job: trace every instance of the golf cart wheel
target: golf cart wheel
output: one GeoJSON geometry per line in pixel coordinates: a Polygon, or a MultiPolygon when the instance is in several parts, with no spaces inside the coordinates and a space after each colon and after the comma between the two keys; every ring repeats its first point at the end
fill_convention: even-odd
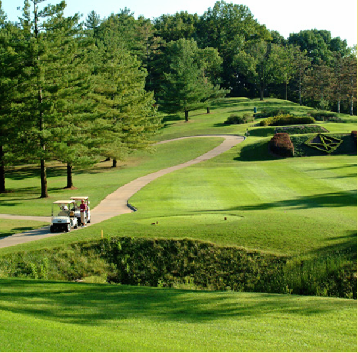
{"type": "Polygon", "coordinates": [[[77,229],[78,228],[78,224],[77,223],[74,227],[74,229],[77,229]]]}
{"type": "Polygon", "coordinates": [[[92,222],[91,221],[90,218],[87,222],[88,223],[92,222]]]}
{"type": "Polygon", "coordinates": [[[50,232],[53,233],[55,232],[54,226],[52,224],[50,227],[50,232]]]}
{"type": "Polygon", "coordinates": [[[71,231],[71,227],[70,224],[67,224],[65,230],[65,232],[70,232],[71,231]]]}

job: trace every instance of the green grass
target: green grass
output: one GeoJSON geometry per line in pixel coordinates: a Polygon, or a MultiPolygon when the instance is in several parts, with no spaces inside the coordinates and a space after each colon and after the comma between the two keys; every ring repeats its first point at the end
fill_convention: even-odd
{"type": "MultiPolygon", "coordinates": [[[[151,183],[131,198],[130,203],[138,208],[138,212],[117,217],[86,229],[36,242],[17,246],[16,249],[32,249],[55,246],[74,241],[99,238],[102,229],[106,235],[182,238],[187,237],[209,241],[222,245],[232,245],[287,255],[314,253],[339,247],[343,249],[351,248],[356,238],[356,157],[347,155],[283,159],[268,154],[267,142],[274,132],[274,128],[253,127],[249,125],[218,126],[226,119],[226,115],[236,111],[253,111],[253,106],[290,108],[295,111],[310,110],[290,102],[273,99],[264,102],[239,98],[225,100],[209,115],[200,112],[193,112],[190,123],[175,120],[163,130],[159,138],[163,140],[181,135],[228,133],[240,134],[250,127],[250,136],[241,144],[220,156],[205,162],[165,176],[151,183]],[[158,226],[151,225],[158,221],[158,226]]],[[[143,153],[134,156],[117,169],[110,168],[108,163],[75,175],[75,184],[80,189],[69,192],[59,187],[65,183],[64,170],[61,175],[51,177],[49,183],[52,188],[51,199],[41,200],[33,193],[33,189],[39,190],[38,177],[32,174],[19,180],[15,171],[7,182],[15,192],[1,196],[0,213],[49,215],[50,203],[56,198],[69,197],[73,193],[90,195],[92,208],[110,192],[139,176],[194,158],[217,145],[222,139],[194,138],[156,146],[157,152],[151,155],[143,153]],[[24,193],[25,188],[31,189],[28,194],[24,193]]],[[[351,131],[352,126],[348,124],[323,123],[326,127],[337,126],[343,134],[351,131]]],[[[2,249],[0,253],[6,253],[10,250],[2,249]]]]}
{"type": "Polygon", "coordinates": [[[2,237],[9,236],[16,233],[20,233],[31,230],[40,228],[43,226],[47,225],[47,223],[39,222],[37,221],[19,220],[1,219],[0,222],[1,222],[0,227],[0,238],[2,237]]]}
{"type": "MultiPolygon", "coordinates": [[[[246,148],[257,148],[256,144],[252,145],[249,139],[236,148],[210,161],[169,174],[151,183],[130,199],[130,203],[138,208],[138,212],[119,216],[107,221],[67,235],[62,235],[34,243],[24,244],[18,247],[22,249],[51,246],[81,240],[99,238],[102,229],[105,235],[138,236],[180,238],[187,237],[209,241],[222,245],[242,246],[278,254],[291,255],[320,252],[324,249],[332,249],[336,246],[343,249],[353,247],[356,237],[356,159],[352,156],[332,156],[251,161],[244,162],[240,161],[240,156],[246,148]],[[158,220],[158,226],[151,225],[158,220]]],[[[0,253],[8,252],[3,248],[0,253]]],[[[249,153],[245,152],[248,159],[249,153]]]]}
{"type": "Polygon", "coordinates": [[[357,333],[356,301],[333,298],[306,297],[283,295],[246,293],[212,292],[108,285],[18,280],[0,280],[0,331],[2,351],[149,351],[275,351],[334,351],[357,352],[357,333]]]}
{"type": "MultiPolygon", "coordinates": [[[[253,113],[253,107],[288,108],[295,114],[303,114],[311,109],[287,101],[268,99],[263,102],[241,98],[229,98],[217,105],[208,116],[204,111],[192,112],[188,124],[174,116],[165,118],[165,126],[157,140],[201,134],[244,134],[249,129],[250,136],[240,145],[213,159],[167,175],[149,184],[131,198],[130,203],[138,208],[137,212],[119,216],[81,230],[0,250],[0,255],[22,250],[28,251],[64,245],[83,240],[100,239],[102,229],[105,235],[162,238],[194,238],[222,245],[238,246],[296,258],[318,258],[327,253],[346,253],[351,260],[356,261],[357,200],[356,195],[356,155],[321,156],[283,159],[269,154],[267,144],[275,128],[254,126],[259,120],[247,125],[223,125],[229,114],[253,113]]],[[[0,279],[0,346],[2,351],[357,351],[356,301],[345,299],[265,294],[218,292],[92,284],[0,279]]],[[[0,213],[49,216],[52,201],[76,194],[89,195],[92,208],[115,189],[138,177],[194,158],[217,146],[223,140],[216,138],[195,138],[159,145],[155,154],[137,153],[114,170],[107,161],[92,169],[75,172],[75,185],[79,189],[70,191],[64,189],[66,177],[64,168],[54,164],[49,168],[49,199],[39,199],[40,190],[38,169],[25,167],[10,173],[6,181],[11,193],[0,195],[0,213]]],[[[356,128],[356,118],[341,114],[343,124],[320,122],[330,133],[349,133],[356,128]]],[[[5,223],[1,219],[0,232],[15,232],[17,227],[34,227],[35,223],[5,223]]]]}
{"type": "Polygon", "coordinates": [[[120,163],[118,168],[111,168],[112,162],[103,162],[96,165],[92,170],[74,170],[74,186],[78,189],[74,190],[63,189],[66,184],[66,170],[64,166],[51,162],[48,171],[49,198],[43,199],[39,198],[40,190],[39,169],[32,166],[28,167],[17,168],[7,173],[6,186],[10,193],[0,194],[0,213],[39,216],[51,216],[51,207],[53,202],[59,199],[66,199],[72,196],[81,195],[89,195],[92,209],[96,206],[101,200],[121,186],[141,176],[196,158],[217,146],[224,139],[220,138],[206,139],[202,138],[190,139],[190,143],[183,141],[175,141],[169,144],[154,146],[153,154],[146,152],[139,152],[130,157],[127,161],[120,163]]]}

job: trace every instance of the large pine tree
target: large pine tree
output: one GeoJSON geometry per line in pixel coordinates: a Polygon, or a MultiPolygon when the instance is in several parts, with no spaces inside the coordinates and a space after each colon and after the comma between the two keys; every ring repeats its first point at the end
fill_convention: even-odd
{"type": "Polygon", "coordinates": [[[151,138],[161,125],[160,119],[156,111],[153,93],[145,91],[146,70],[142,69],[140,63],[125,47],[120,38],[113,36],[112,32],[100,38],[97,43],[97,49],[94,53],[94,92],[92,97],[96,104],[95,114],[96,118],[96,124],[93,128],[92,135],[93,147],[97,146],[97,153],[108,158],[112,158],[116,167],[116,160],[123,159],[130,153],[135,150],[148,148],[151,144],[151,138]]]}
{"type": "Polygon", "coordinates": [[[31,147],[31,157],[40,162],[41,176],[41,197],[48,197],[46,161],[54,156],[54,151],[56,144],[63,135],[63,131],[73,110],[69,108],[69,103],[79,86],[73,87],[74,68],[77,55],[77,41],[79,16],[64,17],[64,10],[66,6],[64,1],[56,5],[48,5],[39,10],[39,5],[45,0],[25,0],[23,15],[21,19],[22,37],[18,45],[21,50],[23,65],[21,81],[19,88],[20,96],[16,107],[17,113],[21,120],[29,123],[27,145],[31,147]]]}
{"type": "MultiPolygon", "coordinates": [[[[212,101],[224,96],[227,92],[219,88],[221,86],[213,84],[211,79],[215,76],[208,74],[211,71],[210,64],[214,52],[218,55],[215,49],[211,50],[206,49],[202,50],[197,47],[197,43],[193,40],[179,39],[181,40],[169,42],[165,49],[165,54],[164,58],[165,62],[164,72],[160,90],[158,93],[158,102],[162,110],[168,113],[184,112],[185,116],[185,121],[189,121],[189,112],[195,110],[209,106],[212,101]]],[[[217,66],[217,63],[212,64],[217,66]]]]}

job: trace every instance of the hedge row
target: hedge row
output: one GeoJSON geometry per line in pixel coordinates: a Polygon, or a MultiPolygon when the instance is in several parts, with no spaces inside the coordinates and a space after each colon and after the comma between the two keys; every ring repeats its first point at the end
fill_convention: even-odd
{"type": "Polygon", "coordinates": [[[290,126],[278,127],[275,129],[275,133],[279,133],[298,134],[321,133],[328,132],[328,130],[323,127],[319,125],[300,125],[296,126],[290,126]]]}
{"type": "Polygon", "coordinates": [[[270,141],[269,146],[270,150],[274,153],[280,156],[285,157],[293,157],[294,153],[294,146],[292,142],[291,141],[289,134],[285,133],[278,133],[274,135],[270,141]]]}
{"type": "Polygon", "coordinates": [[[339,118],[337,113],[326,111],[318,111],[316,112],[310,112],[309,115],[313,117],[315,120],[320,121],[325,121],[340,122],[343,120],[339,118]]]}
{"type": "Polygon", "coordinates": [[[274,109],[270,110],[268,109],[264,109],[259,113],[255,113],[254,116],[256,118],[260,118],[273,117],[278,115],[289,114],[290,112],[289,110],[285,109],[274,109]]]}
{"type": "Polygon", "coordinates": [[[243,116],[239,116],[235,114],[231,114],[224,123],[225,124],[244,124],[249,123],[254,121],[254,119],[252,115],[248,114],[244,114],[243,116]]]}
{"type": "Polygon", "coordinates": [[[305,116],[299,117],[288,114],[284,115],[280,115],[265,119],[265,120],[260,121],[260,125],[263,126],[278,126],[291,125],[306,124],[310,124],[315,123],[315,119],[314,118],[309,116],[305,116]]]}

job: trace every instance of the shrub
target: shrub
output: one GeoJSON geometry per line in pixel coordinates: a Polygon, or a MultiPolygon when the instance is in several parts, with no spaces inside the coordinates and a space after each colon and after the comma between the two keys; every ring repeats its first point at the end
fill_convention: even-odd
{"type": "Polygon", "coordinates": [[[284,115],[280,115],[263,120],[260,123],[261,126],[279,126],[290,125],[307,124],[311,124],[315,122],[315,118],[308,116],[304,116],[298,117],[288,114],[284,115]]]}
{"type": "Polygon", "coordinates": [[[274,135],[269,144],[270,148],[271,151],[283,157],[293,157],[294,153],[294,147],[291,141],[289,134],[285,133],[278,133],[274,135]]]}
{"type": "Polygon", "coordinates": [[[245,124],[254,121],[254,119],[252,115],[248,114],[244,114],[243,116],[240,116],[233,114],[231,115],[230,115],[224,123],[225,124],[245,124]]]}
{"type": "Polygon", "coordinates": [[[263,109],[262,112],[254,114],[255,119],[256,118],[260,118],[273,117],[279,115],[285,114],[289,114],[290,112],[289,110],[285,109],[274,109],[270,110],[266,109],[263,109]]]}

